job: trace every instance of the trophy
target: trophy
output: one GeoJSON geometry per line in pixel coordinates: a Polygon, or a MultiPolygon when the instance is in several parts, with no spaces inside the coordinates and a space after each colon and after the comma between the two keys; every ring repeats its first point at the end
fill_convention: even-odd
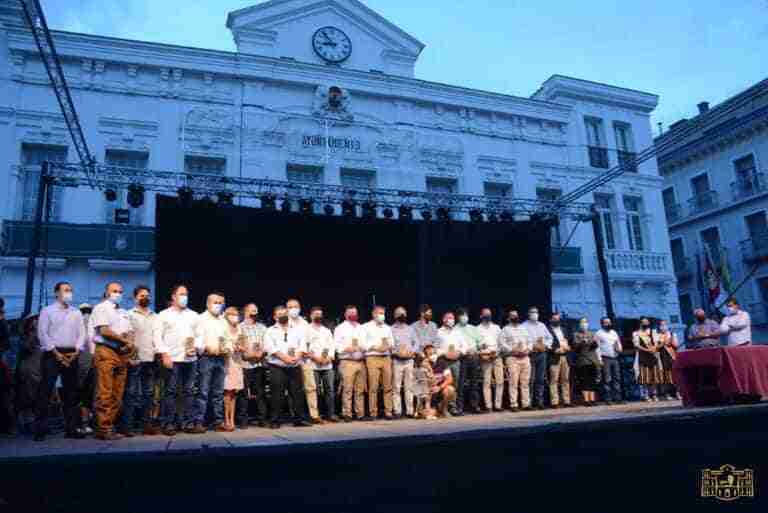
{"type": "Polygon", "coordinates": [[[448,348],[448,352],[451,353],[455,352],[455,345],[451,344],[448,348]]]}
{"type": "Polygon", "coordinates": [[[387,337],[383,337],[382,340],[381,345],[383,349],[383,351],[385,351],[389,350],[389,346],[390,346],[389,340],[387,337]]]}
{"type": "Polygon", "coordinates": [[[138,348],[135,343],[135,333],[132,331],[127,334],[127,336],[129,343],[127,355],[130,363],[134,365],[138,364],[140,361],[138,357],[138,348]]]}

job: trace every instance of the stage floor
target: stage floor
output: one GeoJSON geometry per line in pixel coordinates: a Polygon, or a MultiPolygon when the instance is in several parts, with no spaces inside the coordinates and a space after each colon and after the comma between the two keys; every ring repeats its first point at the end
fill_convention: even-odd
{"type": "Polygon", "coordinates": [[[697,408],[682,408],[680,401],[662,401],[657,403],[636,402],[623,405],[589,407],[512,413],[506,412],[472,415],[435,420],[404,420],[343,423],[303,428],[285,425],[279,430],[254,427],[229,433],[209,432],[203,435],[178,434],[174,437],[158,436],[142,436],[111,442],[100,441],[92,438],[72,440],[57,436],[49,437],[45,442],[33,442],[30,437],[0,438],[0,460],[36,458],[50,456],[86,456],[127,454],[188,452],[198,450],[301,446],[330,443],[336,445],[348,443],[396,439],[425,441],[425,438],[446,439],[458,439],[502,431],[509,433],[529,434],[533,432],[563,429],[587,430],[596,423],[602,426],[613,423],[674,422],[694,416],[714,415],[734,408],[768,408],[766,401],[756,405],[697,408]]]}

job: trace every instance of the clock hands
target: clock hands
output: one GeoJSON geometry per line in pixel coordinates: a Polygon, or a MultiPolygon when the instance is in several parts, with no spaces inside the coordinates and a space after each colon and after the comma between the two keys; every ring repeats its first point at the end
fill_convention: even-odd
{"type": "Polygon", "coordinates": [[[319,33],[326,39],[326,42],[321,43],[325,46],[333,46],[333,47],[337,46],[337,43],[332,40],[327,34],[324,30],[319,33]]]}

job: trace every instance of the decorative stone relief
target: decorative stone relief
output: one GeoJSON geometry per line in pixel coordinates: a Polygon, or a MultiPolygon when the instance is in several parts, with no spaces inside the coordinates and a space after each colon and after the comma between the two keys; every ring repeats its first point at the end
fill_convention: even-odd
{"type": "Polygon", "coordinates": [[[499,183],[512,183],[514,180],[517,164],[516,160],[489,156],[480,156],[477,160],[477,167],[478,171],[483,177],[487,181],[499,183]]]}
{"type": "Polygon", "coordinates": [[[644,282],[640,281],[636,281],[632,283],[631,298],[630,296],[632,306],[636,308],[640,305],[640,301],[644,284],[644,282]]]}
{"type": "Polygon", "coordinates": [[[31,111],[17,111],[16,118],[17,138],[22,142],[65,146],[69,146],[69,133],[63,116],[59,114],[31,111]]]}
{"type": "Polygon", "coordinates": [[[235,142],[234,118],[232,113],[224,110],[210,109],[195,109],[187,113],[185,126],[183,126],[185,149],[191,151],[202,154],[227,154],[235,142]]]}
{"type": "Polygon", "coordinates": [[[312,111],[313,115],[345,120],[352,120],[354,117],[350,110],[352,97],[348,90],[336,86],[320,85],[316,88],[313,100],[312,111]]]}
{"type": "Polygon", "coordinates": [[[100,117],[98,127],[99,132],[103,138],[105,148],[118,149],[134,151],[145,151],[149,152],[154,141],[157,139],[159,127],[158,123],[152,121],[130,120],[116,118],[100,117]]]}

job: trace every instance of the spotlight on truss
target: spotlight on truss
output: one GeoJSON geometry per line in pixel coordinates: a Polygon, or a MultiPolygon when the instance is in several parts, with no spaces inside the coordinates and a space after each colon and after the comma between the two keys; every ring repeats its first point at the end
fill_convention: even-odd
{"type": "Polygon", "coordinates": [[[390,208],[388,207],[383,210],[383,216],[387,219],[392,219],[394,215],[394,211],[390,208]]]}
{"type": "Polygon", "coordinates": [[[234,194],[230,192],[224,191],[217,193],[217,203],[221,206],[233,206],[234,202],[234,194]]]}
{"type": "Polygon", "coordinates": [[[276,199],[274,195],[269,194],[261,195],[261,208],[266,211],[276,211],[276,199]]]}
{"type": "Polygon", "coordinates": [[[413,221],[413,211],[412,207],[406,206],[400,206],[398,210],[399,218],[402,221],[413,221]]]}
{"type": "Polygon", "coordinates": [[[323,208],[324,212],[327,216],[331,216],[333,215],[335,210],[332,204],[325,204],[323,208]]]}
{"type": "Polygon", "coordinates": [[[471,221],[474,223],[482,223],[483,221],[483,215],[481,211],[476,209],[469,211],[469,216],[471,221]]]}
{"type": "Polygon", "coordinates": [[[115,189],[109,188],[104,191],[105,198],[107,202],[113,202],[117,200],[117,192],[115,189]]]}
{"type": "Polygon", "coordinates": [[[184,187],[179,188],[177,192],[178,196],[178,201],[182,207],[190,207],[192,204],[194,195],[192,189],[189,187],[184,186],[184,187]]]}

